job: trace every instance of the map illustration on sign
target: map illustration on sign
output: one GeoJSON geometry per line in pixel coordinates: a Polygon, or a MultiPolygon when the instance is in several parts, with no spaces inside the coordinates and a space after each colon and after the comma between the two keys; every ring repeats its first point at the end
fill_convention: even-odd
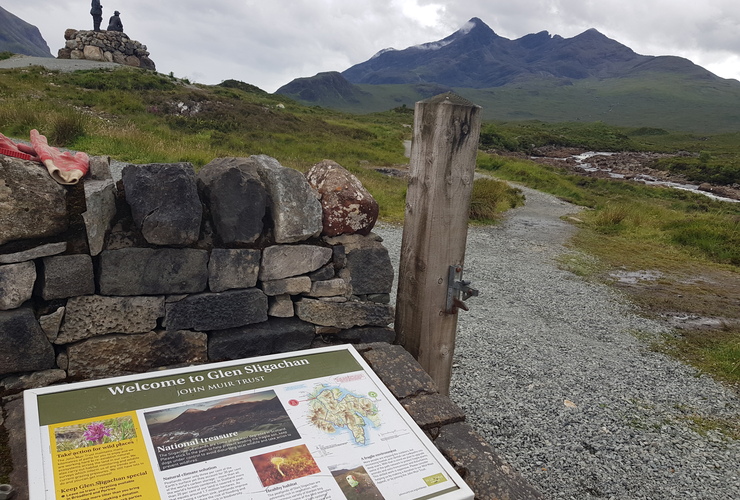
{"type": "Polygon", "coordinates": [[[368,438],[366,434],[366,426],[368,421],[374,428],[379,428],[381,424],[379,410],[373,401],[369,398],[351,393],[339,387],[332,387],[321,384],[316,387],[309,397],[309,406],[308,419],[310,423],[321,431],[332,434],[344,428],[350,432],[355,443],[362,446],[368,444],[368,438]]]}

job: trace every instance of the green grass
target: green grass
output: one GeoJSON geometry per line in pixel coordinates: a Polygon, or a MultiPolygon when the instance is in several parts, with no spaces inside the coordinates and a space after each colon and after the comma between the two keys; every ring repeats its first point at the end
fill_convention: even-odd
{"type": "Polygon", "coordinates": [[[684,331],[678,336],[670,336],[666,338],[664,344],[660,345],[658,349],[686,360],[702,371],[731,384],[740,390],[740,330],[729,328],[724,330],[714,331],[684,331]]]}
{"type": "Polygon", "coordinates": [[[507,183],[492,179],[482,178],[474,181],[469,212],[469,219],[474,222],[478,223],[489,224],[498,220],[501,214],[511,209],[524,204],[525,198],[521,190],[514,188],[513,190],[507,183]]]}

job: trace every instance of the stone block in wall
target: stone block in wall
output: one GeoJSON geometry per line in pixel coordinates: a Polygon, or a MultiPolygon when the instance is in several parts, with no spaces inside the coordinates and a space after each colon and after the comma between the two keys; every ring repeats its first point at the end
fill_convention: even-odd
{"type": "Polygon", "coordinates": [[[208,278],[210,292],[221,292],[231,289],[250,288],[256,285],[260,268],[261,251],[251,249],[228,249],[216,248],[211,251],[210,260],[208,265],[209,279],[208,278]]]}
{"type": "Polygon", "coordinates": [[[338,333],[326,336],[325,340],[334,343],[351,343],[355,344],[378,343],[391,343],[395,341],[396,333],[392,328],[368,326],[370,327],[356,327],[339,331],[338,333]]]}
{"type": "Polygon", "coordinates": [[[363,302],[349,302],[337,303],[305,298],[295,303],[296,315],[303,320],[321,326],[331,326],[343,329],[366,325],[379,326],[386,326],[394,321],[394,308],[388,305],[363,302]]]}
{"type": "Polygon", "coordinates": [[[66,307],[59,307],[54,311],[45,315],[39,316],[38,320],[40,325],[50,342],[54,342],[58,336],[63,318],[66,311],[66,307]]]}
{"type": "Polygon", "coordinates": [[[105,250],[100,254],[99,275],[99,286],[101,295],[129,296],[134,295],[161,295],[191,293],[199,293],[206,289],[208,278],[208,265],[209,255],[206,250],[165,248],[160,249],[138,248],[122,248],[117,250],[105,250]]]}
{"type": "Polygon", "coordinates": [[[144,237],[150,244],[161,245],[185,246],[195,243],[199,238],[202,216],[202,207],[198,194],[194,169],[190,163],[129,165],[122,170],[122,178],[126,200],[130,206],[134,221],[144,237]]]}
{"type": "Polygon", "coordinates": [[[310,292],[312,285],[311,279],[307,276],[298,276],[300,277],[295,277],[262,282],[260,286],[264,293],[269,296],[288,295],[297,295],[310,292]]]}
{"type": "Polygon", "coordinates": [[[106,62],[102,49],[98,47],[90,45],[86,45],[83,50],[84,59],[102,62],[106,62]]]}
{"type": "Polygon", "coordinates": [[[211,361],[231,360],[297,350],[309,348],[315,336],[314,326],[295,318],[270,318],[268,321],[248,326],[220,331],[211,332],[209,336],[208,354],[211,361]]]}
{"type": "Polygon", "coordinates": [[[36,268],[33,261],[13,264],[0,265],[0,310],[5,310],[18,308],[25,302],[31,298],[36,278],[36,268]]]}
{"type": "Polygon", "coordinates": [[[67,248],[67,242],[54,243],[46,244],[23,251],[5,254],[0,255],[0,264],[6,264],[19,263],[28,261],[49,256],[57,255],[65,252],[67,248]]]}
{"type": "Polygon", "coordinates": [[[250,156],[249,161],[254,163],[269,195],[269,206],[273,221],[275,243],[290,243],[302,241],[320,234],[322,227],[322,209],[316,193],[310,186],[304,175],[297,171],[283,166],[275,159],[265,155],[250,156]]]}
{"type": "Polygon", "coordinates": [[[55,362],[54,349],[37,321],[31,308],[24,307],[8,311],[0,311],[0,375],[11,373],[37,371],[55,368],[55,362]]]}
{"type": "Polygon", "coordinates": [[[267,206],[267,193],[258,173],[256,164],[244,158],[217,158],[206,165],[198,172],[197,179],[198,187],[209,210],[218,241],[225,245],[253,244],[263,232],[263,221],[267,206]]]}
{"type": "Polygon", "coordinates": [[[110,167],[110,156],[90,156],[89,161],[90,180],[103,180],[112,179],[112,175],[110,167]]]}
{"type": "Polygon", "coordinates": [[[88,244],[91,256],[97,256],[103,249],[105,241],[106,233],[111,228],[111,223],[116,214],[116,205],[115,186],[112,179],[104,180],[87,180],[84,184],[85,197],[87,210],[81,215],[85,224],[88,244]]]}
{"type": "Polygon", "coordinates": [[[136,374],[149,371],[155,368],[186,364],[198,364],[207,362],[207,337],[205,333],[189,331],[155,331],[150,333],[122,335],[116,334],[92,338],[67,346],[68,365],[67,369],[69,377],[79,379],[89,379],[136,374]]]}
{"type": "Polygon", "coordinates": [[[84,254],[77,254],[73,255],[66,255],[46,257],[41,260],[40,274],[37,285],[40,294],[44,300],[51,300],[83,295],[89,295],[95,293],[95,285],[92,259],[90,255],[84,254]]]}
{"type": "Polygon", "coordinates": [[[349,295],[350,289],[346,281],[340,278],[322,281],[314,281],[311,285],[310,290],[304,295],[315,298],[322,297],[332,297],[349,295]]]}
{"type": "Polygon", "coordinates": [[[263,250],[261,267],[259,277],[260,281],[271,281],[305,274],[315,271],[328,263],[332,256],[332,249],[310,245],[276,245],[268,247],[263,250]]]}
{"type": "Polygon", "coordinates": [[[253,288],[242,290],[232,290],[220,293],[206,293],[188,296],[178,301],[166,303],[164,327],[168,330],[192,329],[202,331],[208,331],[226,329],[266,321],[267,317],[268,303],[267,297],[260,289],[253,288]]]}
{"type": "Polygon", "coordinates": [[[422,394],[431,394],[438,393],[438,388],[435,382],[423,369],[416,359],[400,345],[380,344],[369,344],[365,346],[358,347],[362,356],[398,400],[422,394]]]}
{"type": "Polygon", "coordinates": [[[268,304],[269,304],[268,311],[268,316],[282,318],[291,318],[295,316],[294,305],[290,295],[278,295],[273,297],[269,297],[268,304]]]}
{"type": "Polygon", "coordinates": [[[10,394],[15,394],[27,389],[45,387],[64,380],[67,375],[65,371],[60,369],[47,370],[30,373],[26,373],[19,375],[13,375],[5,377],[0,380],[0,396],[4,396],[10,394]]]}
{"type": "Polygon", "coordinates": [[[13,240],[38,238],[56,235],[65,231],[68,226],[66,199],[66,189],[51,178],[45,169],[39,167],[38,163],[0,155],[0,216],[0,246],[13,240]]]}
{"type": "Polygon", "coordinates": [[[447,397],[440,394],[423,394],[418,396],[401,400],[400,403],[419,426],[424,430],[436,428],[465,420],[465,415],[463,411],[447,397]]]}
{"type": "Polygon", "coordinates": [[[308,182],[319,194],[320,202],[322,207],[323,235],[334,236],[341,234],[369,234],[378,219],[379,207],[377,202],[356,177],[336,162],[329,160],[325,160],[312,167],[306,175],[308,182]]]}
{"type": "Polygon", "coordinates": [[[67,344],[91,337],[113,333],[144,333],[156,329],[158,319],[165,315],[164,297],[158,296],[111,297],[95,295],[71,297],[67,302],[65,315],[58,335],[54,342],[56,344],[67,344]]]}
{"type": "Polygon", "coordinates": [[[540,492],[535,489],[515,470],[513,466],[500,458],[486,441],[467,423],[461,422],[443,426],[434,441],[435,445],[442,453],[455,467],[465,481],[475,492],[476,498],[485,499],[528,500],[540,500],[544,498],[540,492]]]}
{"type": "Polygon", "coordinates": [[[323,281],[330,280],[335,278],[335,273],[334,264],[330,263],[315,271],[309,274],[311,281],[323,281]]]}
{"type": "Polygon", "coordinates": [[[390,293],[393,285],[394,273],[388,251],[381,243],[370,241],[368,246],[354,249],[347,254],[347,266],[339,272],[340,276],[348,280],[352,288],[352,293],[358,295],[390,293]]]}

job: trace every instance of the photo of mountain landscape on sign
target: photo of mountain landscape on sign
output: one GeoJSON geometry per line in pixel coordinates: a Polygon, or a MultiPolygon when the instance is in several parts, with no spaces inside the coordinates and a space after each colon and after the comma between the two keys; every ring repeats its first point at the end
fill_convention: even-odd
{"type": "MultiPolygon", "coordinates": [[[[463,277],[451,289],[479,291],[456,310],[456,338],[446,351],[451,364],[449,397],[426,387],[400,401],[412,414],[418,401],[435,401],[434,411],[413,413],[479,498],[667,500],[740,498],[737,464],[740,448],[740,53],[740,3],[727,0],[657,0],[518,2],[387,0],[348,2],[321,0],[252,3],[217,0],[209,3],[135,0],[116,6],[105,3],[103,29],[117,8],[126,31],[95,30],[87,2],[6,0],[0,8],[0,455],[0,484],[12,484],[21,500],[28,482],[22,394],[25,389],[348,343],[357,344],[378,374],[398,376],[394,391],[425,381],[396,315],[401,263],[415,254],[404,248],[404,224],[416,215],[435,215],[437,207],[419,210],[409,193],[419,186],[471,188],[467,222],[439,226],[466,234],[463,277]],[[363,234],[325,235],[323,227],[305,240],[278,243],[279,214],[293,202],[270,204],[285,191],[267,191],[272,169],[249,170],[256,157],[302,186],[317,164],[345,170],[356,199],[374,203],[378,221],[363,234]],[[463,103],[482,120],[463,182],[414,170],[442,160],[424,147],[445,142],[419,139],[430,126],[416,121],[429,101],[463,103]],[[146,231],[162,229],[160,208],[134,211],[138,191],[123,177],[156,167],[184,167],[193,202],[171,220],[194,222],[192,242],[151,243],[146,231]],[[37,188],[51,179],[45,163],[33,160],[32,129],[47,139],[50,148],[89,155],[92,167],[76,186],[37,188]],[[191,270],[190,265],[150,265],[156,258],[128,258],[113,292],[100,284],[103,267],[128,255],[191,254],[201,267],[192,291],[149,289],[123,293],[191,270]],[[305,245],[332,256],[317,269],[270,281],[259,274],[266,249],[280,244],[292,249],[305,245]],[[225,239],[215,220],[237,225],[253,215],[256,206],[254,239],[225,239]],[[215,160],[234,177],[210,185],[204,173],[215,160]],[[215,187],[236,195],[223,204],[206,202],[215,187]],[[259,299],[259,315],[242,306],[249,295],[259,299]],[[345,317],[342,309],[371,309],[373,314],[345,317]],[[200,323],[208,315],[245,324],[200,323]],[[235,215],[217,213],[225,205],[241,210],[235,215]],[[307,304],[327,314],[306,314],[307,304]]],[[[151,435],[161,471],[271,444],[281,450],[259,462],[265,480],[276,484],[289,476],[288,455],[299,434],[273,392],[148,411],[138,437],[151,435]]],[[[130,438],[131,421],[86,418],[51,437],[61,452],[130,438]]],[[[393,431],[356,412],[349,430],[315,412],[314,420],[333,440],[366,438],[372,447],[393,431]]],[[[348,497],[362,485],[363,471],[348,459],[335,480],[348,497]]],[[[449,318],[448,308],[415,304],[413,311],[433,312],[432,327],[449,318]]],[[[161,206],[188,198],[180,193],[153,197],[161,206]]],[[[450,261],[429,286],[447,286],[450,261]]],[[[316,202],[329,195],[308,184],[306,198],[316,202]]],[[[451,237],[430,238],[438,256],[451,237]]],[[[312,471],[310,452],[298,450],[305,471],[312,471]]],[[[419,257],[414,272],[431,268],[419,257]]],[[[132,396],[120,385],[119,400],[132,396]]]]}
{"type": "Polygon", "coordinates": [[[242,452],[299,438],[299,435],[273,390],[260,393],[227,398],[219,400],[144,413],[153,446],[162,470],[185,465],[196,462],[242,452]]]}

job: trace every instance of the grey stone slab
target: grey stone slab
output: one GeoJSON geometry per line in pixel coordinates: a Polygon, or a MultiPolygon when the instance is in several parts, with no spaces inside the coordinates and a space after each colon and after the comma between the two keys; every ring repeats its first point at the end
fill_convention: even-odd
{"type": "Polygon", "coordinates": [[[270,297],[269,300],[268,316],[272,317],[287,318],[291,318],[295,316],[294,304],[290,295],[277,295],[279,296],[270,297]]]}
{"type": "Polygon", "coordinates": [[[77,254],[73,255],[66,255],[46,257],[41,260],[41,271],[38,282],[40,294],[44,300],[51,300],[91,294],[95,293],[95,285],[92,258],[87,254],[77,254]]]}
{"type": "Polygon", "coordinates": [[[295,318],[270,318],[268,321],[243,327],[219,331],[211,332],[209,336],[209,360],[214,361],[219,361],[243,358],[304,349],[310,346],[315,337],[314,326],[295,318]]]}
{"type": "Polygon", "coordinates": [[[138,248],[122,248],[117,250],[105,250],[100,254],[99,279],[100,294],[107,295],[127,296],[134,295],[161,295],[191,293],[199,293],[206,289],[208,277],[208,265],[209,255],[207,250],[164,248],[160,249],[138,248]]]}
{"type": "Polygon", "coordinates": [[[332,326],[344,329],[356,326],[386,326],[394,321],[394,310],[392,306],[365,302],[348,302],[338,303],[304,298],[296,303],[296,315],[305,321],[323,326],[332,326]]]}
{"type": "Polygon", "coordinates": [[[84,188],[87,211],[81,215],[85,224],[89,248],[91,256],[96,256],[103,250],[107,231],[111,228],[111,223],[116,214],[115,186],[112,179],[104,180],[89,180],[85,182],[84,188]]]}
{"type": "Polygon", "coordinates": [[[322,209],[317,194],[311,187],[303,174],[297,171],[283,166],[275,159],[265,155],[259,155],[248,158],[257,165],[257,170],[269,194],[269,206],[273,221],[274,238],[277,243],[291,243],[303,241],[309,238],[319,235],[322,229],[322,209]]]}
{"type": "Polygon", "coordinates": [[[55,362],[54,349],[37,321],[31,308],[24,307],[8,311],[0,311],[0,375],[4,374],[45,370],[55,368],[55,362]]]}
{"type": "Polygon", "coordinates": [[[0,246],[12,240],[31,239],[53,236],[64,232],[68,227],[68,217],[66,203],[67,190],[53,180],[46,170],[39,167],[38,163],[0,155],[0,216],[0,246]]]}
{"type": "Polygon", "coordinates": [[[61,369],[52,369],[18,375],[13,375],[5,377],[0,380],[0,396],[5,397],[12,394],[16,394],[28,389],[44,387],[57,383],[66,379],[66,371],[61,369]]]}
{"type": "Polygon", "coordinates": [[[122,177],[126,200],[130,206],[134,222],[140,230],[145,239],[151,244],[180,246],[193,244],[198,240],[202,219],[202,205],[198,194],[195,173],[192,165],[188,163],[129,165],[123,168],[122,177]]]}
{"type": "Polygon", "coordinates": [[[394,278],[394,272],[387,249],[378,243],[370,248],[358,248],[348,253],[346,267],[340,275],[344,276],[345,270],[349,275],[349,281],[354,294],[387,294],[391,292],[394,278]]]}
{"type": "Polygon", "coordinates": [[[66,309],[65,307],[59,307],[53,312],[39,317],[39,323],[50,342],[54,342],[58,335],[66,309]]]}
{"type": "Polygon", "coordinates": [[[314,281],[311,286],[309,292],[305,294],[309,297],[336,297],[338,296],[343,297],[349,294],[350,290],[347,282],[339,277],[331,280],[321,281],[314,281]]]}
{"type": "Polygon", "coordinates": [[[477,499],[505,500],[539,500],[545,497],[530,484],[508,463],[501,458],[482,437],[478,435],[469,424],[461,422],[443,426],[433,443],[451,463],[474,492],[477,499]]]}
{"type": "Polygon", "coordinates": [[[55,344],[67,344],[91,337],[113,333],[143,333],[151,331],[156,328],[158,319],[164,316],[165,312],[164,304],[165,300],[163,296],[153,296],[113,297],[94,295],[69,298],[67,302],[65,316],[58,335],[54,341],[55,344]]]}
{"type": "Polygon", "coordinates": [[[68,375],[73,378],[92,379],[141,373],[158,368],[189,364],[198,364],[207,362],[207,337],[205,333],[189,331],[155,331],[141,334],[115,334],[87,339],[67,346],[68,368],[68,375]]]}
{"type": "Polygon", "coordinates": [[[260,281],[269,281],[296,276],[313,272],[328,263],[332,256],[332,249],[311,245],[274,245],[264,249],[259,277],[260,281]]]}
{"type": "Polygon", "coordinates": [[[63,253],[67,250],[67,242],[60,242],[58,243],[51,243],[43,245],[24,251],[0,255],[0,264],[6,264],[19,263],[49,256],[57,255],[63,253]]]}
{"type": "Polygon", "coordinates": [[[295,277],[261,282],[260,287],[266,295],[270,296],[285,295],[298,295],[310,292],[312,288],[312,283],[310,277],[306,276],[295,277]]]}
{"type": "Polygon", "coordinates": [[[362,344],[373,343],[391,343],[395,340],[396,334],[392,328],[376,327],[357,327],[344,330],[340,330],[337,334],[332,336],[330,340],[335,340],[344,343],[362,344]]]}
{"type": "Polygon", "coordinates": [[[28,500],[29,496],[28,487],[28,472],[26,442],[25,435],[24,406],[22,397],[8,402],[3,405],[7,416],[4,426],[8,432],[9,440],[10,456],[12,463],[12,470],[9,476],[10,483],[15,489],[15,497],[10,500],[28,500]]]}
{"type": "Polygon", "coordinates": [[[168,330],[194,329],[200,331],[209,331],[226,329],[266,321],[267,317],[268,303],[267,296],[259,289],[252,288],[243,290],[232,290],[220,293],[206,293],[189,296],[179,301],[166,304],[166,312],[164,324],[168,330]]]}
{"type": "Polygon", "coordinates": [[[209,288],[211,292],[220,292],[232,289],[250,288],[256,285],[260,268],[261,251],[254,249],[230,249],[216,248],[211,251],[208,267],[209,277],[209,288]]]}
{"type": "Polygon", "coordinates": [[[357,346],[362,356],[398,400],[422,394],[431,394],[438,393],[438,387],[431,377],[427,374],[413,356],[400,345],[380,344],[373,343],[366,346],[357,346]]]}
{"type": "Polygon", "coordinates": [[[14,264],[0,265],[0,310],[14,309],[19,307],[25,302],[31,298],[36,280],[36,268],[34,262],[24,262],[14,264]]]}
{"type": "Polygon", "coordinates": [[[224,245],[236,245],[253,243],[261,236],[263,229],[263,221],[266,211],[268,199],[265,187],[258,173],[256,164],[246,158],[218,158],[205,165],[198,173],[198,187],[209,209],[217,239],[224,245]]]}
{"type": "Polygon", "coordinates": [[[436,428],[465,420],[465,415],[463,411],[447,397],[440,394],[424,394],[407,398],[400,401],[404,408],[419,426],[423,429],[431,429],[436,428]]]}

